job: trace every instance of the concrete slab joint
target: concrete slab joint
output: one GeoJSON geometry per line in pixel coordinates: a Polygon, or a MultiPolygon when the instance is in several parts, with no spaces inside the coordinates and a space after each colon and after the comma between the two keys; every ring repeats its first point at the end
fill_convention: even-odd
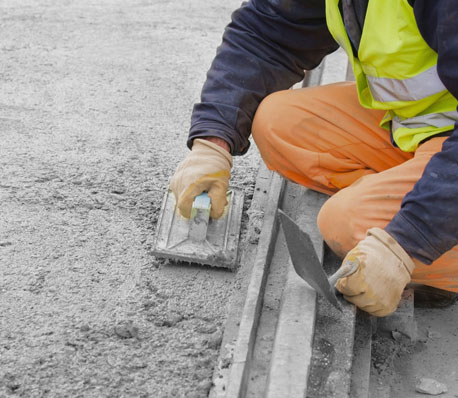
{"type": "MultiPolygon", "coordinates": [[[[321,363],[315,356],[322,353],[314,347],[327,339],[338,353],[331,358],[325,378],[314,378],[320,381],[315,390],[319,394],[332,393],[331,397],[348,397],[350,389],[350,375],[353,353],[355,307],[345,302],[342,316],[338,311],[317,299],[315,291],[296,274],[290,262],[282,231],[277,229],[276,210],[280,207],[289,215],[310,235],[319,258],[324,261],[324,245],[316,223],[317,213],[327,197],[321,194],[284,180],[274,173],[266,174],[265,166],[261,166],[255,189],[259,203],[254,196],[252,207],[248,212],[250,223],[247,246],[242,259],[240,272],[245,272],[249,283],[238,292],[239,298],[233,300],[233,314],[239,314],[240,323],[236,325],[230,317],[226,326],[218,368],[215,372],[210,398],[272,397],[301,397],[315,393],[309,384],[310,375],[319,374],[321,363]],[[331,321],[322,323],[317,337],[315,328],[317,316],[331,321]],[[268,181],[267,198],[258,195],[268,181]],[[325,334],[326,325],[330,325],[331,336],[325,334]]],[[[317,85],[325,78],[327,83],[345,79],[346,68],[340,65],[344,56],[340,51],[334,58],[322,64],[317,70],[307,73],[306,84],[317,85]],[[335,73],[330,73],[333,63],[340,63],[335,73]]],[[[338,258],[327,256],[331,268],[338,267],[338,258]]]]}

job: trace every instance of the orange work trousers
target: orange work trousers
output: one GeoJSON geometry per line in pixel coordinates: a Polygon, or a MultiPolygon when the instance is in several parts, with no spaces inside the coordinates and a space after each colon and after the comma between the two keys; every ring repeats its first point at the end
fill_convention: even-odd
{"type": "MultiPolygon", "coordinates": [[[[424,169],[431,157],[441,149],[444,137],[433,138],[421,145],[414,154],[403,152],[391,145],[389,132],[378,125],[385,111],[364,109],[359,103],[355,85],[352,81],[324,86],[277,92],[266,97],[260,105],[255,116],[252,129],[253,137],[268,168],[276,171],[288,179],[315,190],[332,195],[324,204],[318,216],[318,225],[327,244],[342,258],[366,235],[366,231],[372,227],[384,228],[398,211],[404,197],[421,177],[424,169]]],[[[444,254],[431,265],[426,265],[414,259],[416,267],[412,275],[412,282],[423,284],[446,290],[458,292],[458,246],[444,254]]]]}

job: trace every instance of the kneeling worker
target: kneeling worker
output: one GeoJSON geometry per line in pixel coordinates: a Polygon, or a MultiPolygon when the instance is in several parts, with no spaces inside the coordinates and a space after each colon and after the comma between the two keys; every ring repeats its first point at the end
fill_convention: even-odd
{"type": "Polygon", "coordinates": [[[396,309],[403,290],[409,282],[432,287],[447,300],[455,298],[458,288],[458,10],[455,0],[250,0],[235,11],[207,76],[200,102],[194,107],[188,145],[192,150],[179,166],[170,184],[183,215],[189,217],[194,197],[207,190],[212,201],[212,217],[220,217],[225,206],[233,155],[243,155],[248,149],[251,132],[268,168],[276,171],[288,179],[331,196],[319,212],[318,225],[327,244],[340,258],[359,261],[359,267],[353,274],[339,280],[337,286],[347,300],[373,315],[386,316],[396,309]],[[286,90],[304,77],[304,70],[314,69],[326,55],[340,46],[348,53],[357,83],[348,82],[296,90],[286,90]]]}

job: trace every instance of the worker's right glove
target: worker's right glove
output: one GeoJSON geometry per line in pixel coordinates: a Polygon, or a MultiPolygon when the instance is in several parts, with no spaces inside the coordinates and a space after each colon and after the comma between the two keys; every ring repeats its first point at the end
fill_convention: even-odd
{"type": "Polygon", "coordinates": [[[384,230],[379,228],[371,228],[367,233],[366,238],[359,242],[357,246],[348,253],[343,261],[342,267],[351,266],[350,262],[357,266],[354,272],[338,280],[336,286],[346,299],[361,309],[373,315],[381,317],[388,315],[396,310],[406,284],[410,282],[412,272],[415,266],[412,260],[402,247],[397,243],[395,239],[384,230]]]}
{"type": "Polygon", "coordinates": [[[232,164],[232,157],[230,153],[216,144],[204,139],[194,139],[191,151],[179,165],[170,183],[170,187],[175,197],[179,211],[185,218],[190,218],[194,198],[204,192],[207,192],[211,200],[211,210],[210,217],[217,218],[221,217],[227,204],[227,194],[232,164]]]}

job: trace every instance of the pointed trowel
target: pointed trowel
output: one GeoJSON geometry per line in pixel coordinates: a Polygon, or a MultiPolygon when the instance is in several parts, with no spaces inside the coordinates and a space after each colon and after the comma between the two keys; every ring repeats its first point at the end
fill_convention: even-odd
{"type": "Polygon", "coordinates": [[[341,310],[341,306],[336,296],[336,290],[334,286],[338,279],[349,275],[355,271],[358,266],[356,262],[348,261],[331,276],[328,278],[321,263],[318,258],[314,247],[309,235],[302,230],[290,217],[285,214],[282,210],[278,209],[279,216],[292,262],[296,273],[312,287],[338,309],[341,310]]]}

